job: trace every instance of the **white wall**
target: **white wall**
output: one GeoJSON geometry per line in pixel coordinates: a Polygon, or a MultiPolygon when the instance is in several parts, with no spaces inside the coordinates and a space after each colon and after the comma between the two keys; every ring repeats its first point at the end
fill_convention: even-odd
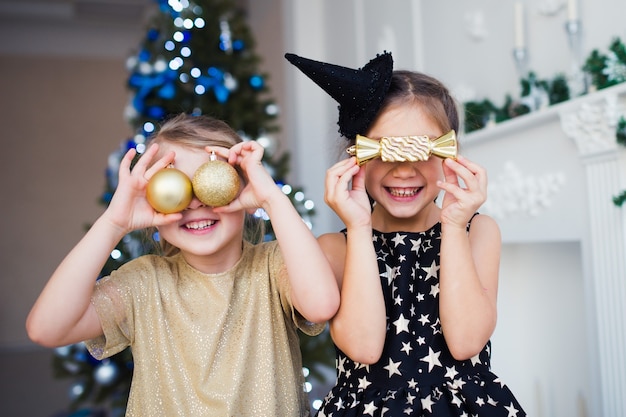
{"type": "Polygon", "coordinates": [[[503,245],[499,294],[499,323],[492,339],[492,368],[511,388],[530,417],[579,417],[596,415],[589,412],[590,394],[592,386],[588,363],[589,354],[588,333],[586,322],[587,312],[581,261],[582,255],[580,245],[575,242],[532,243],[508,244],[503,245]]]}

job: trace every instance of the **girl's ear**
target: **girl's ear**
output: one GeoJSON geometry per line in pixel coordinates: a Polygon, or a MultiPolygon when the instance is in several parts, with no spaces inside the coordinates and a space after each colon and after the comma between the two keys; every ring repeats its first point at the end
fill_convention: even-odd
{"type": "Polygon", "coordinates": [[[256,210],[255,208],[248,208],[247,210],[246,208],[246,213],[250,215],[255,215],[253,214],[257,211],[256,210]]]}

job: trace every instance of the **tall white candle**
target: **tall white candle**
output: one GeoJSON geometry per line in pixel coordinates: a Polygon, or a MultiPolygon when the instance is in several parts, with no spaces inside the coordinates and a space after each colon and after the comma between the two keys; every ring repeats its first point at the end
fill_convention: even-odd
{"type": "Polygon", "coordinates": [[[524,12],[524,7],[522,1],[516,1],[515,4],[515,48],[521,49],[525,47],[525,30],[524,23],[525,25],[524,12]]]}
{"type": "Polygon", "coordinates": [[[578,20],[578,0],[568,0],[568,19],[572,21],[574,20],[578,20]]]}

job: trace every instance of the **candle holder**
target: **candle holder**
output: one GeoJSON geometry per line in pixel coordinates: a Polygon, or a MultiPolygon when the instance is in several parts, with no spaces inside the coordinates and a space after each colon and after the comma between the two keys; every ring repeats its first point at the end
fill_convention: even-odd
{"type": "Polygon", "coordinates": [[[515,61],[516,69],[518,73],[519,78],[522,79],[527,76],[528,68],[527,70],[528,62],[528,58],[527,49],[524,47],[515,47],[513,50],[513,57],[515,61]]]}
{"type": "Polygon", "coordinates": [[[570,96],[573,97],[579,96],[587,93],[588,89],[588,82],[587,77],[582,68],[582,24],[580,20],[576,19],[570,19],[565,24],[565,28],[567,35],[572,58],[571,69],[568,78],[568,86],[570,90],[570,96]]]}

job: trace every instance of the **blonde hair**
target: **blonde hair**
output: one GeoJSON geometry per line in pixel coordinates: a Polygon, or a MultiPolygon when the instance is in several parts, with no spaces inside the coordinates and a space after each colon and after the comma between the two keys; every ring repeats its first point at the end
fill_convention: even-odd
{"type": "MultiPolygon", "coordinates": [[[[157,132],[152,135],[148,142],[160,144],[169,143],[201,151],[207,146],[230,148],[243,140],[226,122],[206,115],[195,116],[181,113],[165,121],[157,132]]],[[[265,225],[262,219],[246,213],[244,223],[244,239],[254,244],[259,243],[264,237],[265,225]]],[[[159,239],[159,244],[155,245],[161,254],[165,256],[170,256],[177,253],[179,249],[163,239],[159,239]]],[[[155,234],[156,228],[151,228],[146,231],[152,240],[155,234]]],[[[157,155],[155,159],[161,156],[157,155]]]]}

